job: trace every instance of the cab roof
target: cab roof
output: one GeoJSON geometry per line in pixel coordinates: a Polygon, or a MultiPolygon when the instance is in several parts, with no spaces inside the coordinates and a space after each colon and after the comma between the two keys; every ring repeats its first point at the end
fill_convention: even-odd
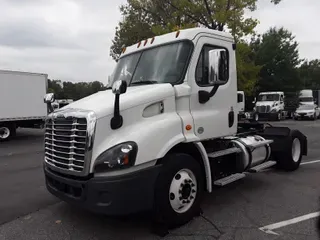
{"type": "Polygon", "coordinates": [[[147,39],[130,46],[123,48],[122,52],[121,57],[132,53],[135,52],[146,49],[156,46],[163,45],[161,44],[172,42],[184,40],[191,40],[195,39],[198,35],[211,35],[216,38],[219,38],[225,41],[229,41],[231,43],[235,42],[233,36],[229,33],[224,32],[210,29],[197,27],[198,28],[193,28],[181,30],[162,35],[147,39]]]}

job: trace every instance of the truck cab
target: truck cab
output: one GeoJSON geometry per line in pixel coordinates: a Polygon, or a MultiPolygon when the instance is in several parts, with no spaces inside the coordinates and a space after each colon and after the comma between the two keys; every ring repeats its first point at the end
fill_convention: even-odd
{"type": "Polygon", "coordinates": [[[308,89],[304,89],[299,92],[299,99],[300,105],[313,105],[315,104],[313,96],[313,91],[308,89]]]}
{"type": "Polygon", "coordinates": [[[123,49],[122,54],[113,72],[110,84],[112,88],[97,93],[72,103],[48,115],[46,122],[44,168],[47,190],[62,200],[96,212],[111,215],[124,215],[140,211],[151,210],[155,220],[172,227],[186,223],[199,213],[201,200],[204,191],[213,192],[213,185],[223,186],[245,177],[247,172],[254,173],[274,165],[291,172],[298,169],[303,155],[307,155],[307,139],[300,131],[286,128],[265,126],[258,123],[238,123],[237,81],[235,52],[236,48],[233,37],[227,33],[201,28],[193,28],[150,38],[123,49]]]}
{"type": "Polygon", "coordinates": [[[257,100],[255,104],[255,112],[258,114],[259,118],[264,118],[271,119],[269,118],[280,120],[282,117],[282,113],[284,110],[284,92],[260,92],[258,96],[257,100]]]}

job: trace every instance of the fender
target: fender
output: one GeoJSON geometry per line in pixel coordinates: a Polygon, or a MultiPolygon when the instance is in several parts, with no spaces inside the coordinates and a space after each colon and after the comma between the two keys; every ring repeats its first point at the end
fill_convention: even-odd
{"type": "Polygon", "coordinates": [[[199,142],[194,143],[194,144],[198,150],[202,158],[202,159],[204,166],[206,178],[207,191],[210,193],[212,192],[212,178],[210,164],[207,153],[202,143],[200,142],[199,142]]]}

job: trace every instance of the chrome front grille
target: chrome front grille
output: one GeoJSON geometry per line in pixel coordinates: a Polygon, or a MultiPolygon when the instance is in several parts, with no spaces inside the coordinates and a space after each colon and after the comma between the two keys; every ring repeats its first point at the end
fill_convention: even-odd
{"type": "Polygon", "coordinates": [[[256,111],[259,113],[266,113],[270,112],[271,108],[269,105],[265,106],[261,105],[263,106],[258,106],[256,107],[256,111]]]}
{"type": "Polygon", "coordinates": [[[85,118],[72,118],[68,119],[64,118],[57,118],[53,119],[48,119],[46,126],[45,139],[45,153],[46,161],[51,164],[57,167],[72,171],[82,172],[84,168],[86,148],[86,142],[87,122],[85,118]]]}
{"type": "Polygon", "coordinates": [[[59,111],[49,115],[46,121],[45,136],[45,162],[56,170],[76,175],[85,175],[90,159],[90,155],[96,119],[92,113],[77,111],[68,109],[63,111],[59,111]]]}

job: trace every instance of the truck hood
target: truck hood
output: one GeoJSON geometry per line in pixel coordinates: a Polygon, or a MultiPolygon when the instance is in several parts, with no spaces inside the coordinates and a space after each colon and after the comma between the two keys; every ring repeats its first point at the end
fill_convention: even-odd
{"type": "Polygon", "coordinates": [[[275,102],[276,104],[276,101],[261,101],[259,102],[260,101],[256,102],[256,106],[271,106],[272,107],[275,102]]]}
{"type": "MultiPolygon", "coordinates": [[[[175,92],[171,84],[166,83],[164,84],[157,84],[138,86],[132,86],[128,87],[126,93],[120,95],[120,111],[140,105],[146,103],[164,99],[170,97],[174,96],[175,92]]],[[[62,110],[73,109],[77,109],[90,110],[95,112],[97,119],[114,113],[114,102],[115,96],[110,88],[109,90],[101,91],[72,103],[60,109],[62,110]]]]}

